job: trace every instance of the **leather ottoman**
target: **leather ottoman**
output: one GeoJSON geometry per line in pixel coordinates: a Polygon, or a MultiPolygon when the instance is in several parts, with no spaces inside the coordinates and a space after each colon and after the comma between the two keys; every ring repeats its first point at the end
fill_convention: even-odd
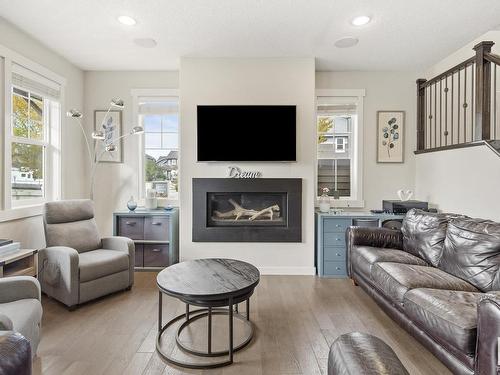
{"type": "Polygon", "coordinates": [[[330,349],[328,360],[328,375],[346,375],[350,374],[367,375],[410,375],[391,348],[379,338],[363,333],[357,332],[353,332],[340,336],[334,341],[330,349]]]}

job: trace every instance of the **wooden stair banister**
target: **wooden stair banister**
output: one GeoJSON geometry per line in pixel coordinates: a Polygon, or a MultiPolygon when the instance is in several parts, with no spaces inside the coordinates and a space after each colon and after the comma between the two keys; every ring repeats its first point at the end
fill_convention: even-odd
{"type": "Polygon", "coordinates": [[[417,132],[416,153],[443,150],[480,141],[489,141],[497,138],[497,108],[496,79],[497,67],[500,63],[500,56],[492,53],[493,41],[483,41],[474,46],[475,55],[440,74],[428,80],[419,78],[416,82],[417,86],[417,132]]]}

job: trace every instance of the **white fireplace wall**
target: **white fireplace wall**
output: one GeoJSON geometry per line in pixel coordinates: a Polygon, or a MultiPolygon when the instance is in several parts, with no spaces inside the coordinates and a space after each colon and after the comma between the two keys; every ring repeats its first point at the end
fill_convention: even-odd
{"type": "MultiPolygon", "coordinates": [[[[181,209],[180,216],[180,254],[181,260],[212,257],[223,257],[234,258],[250,262],[267,274],[314,274],[314,204],[315,134],[314,94],[315,86],[315,66],[313,58],[226,59],[212,59],[184,58],[181,61],[180,78],[181,114],[180,197],[181,209]],[[192,198],[191,187],[193,177],[226,178],[228,165],[237,165],[247,170],[261,170],[264,178],[303,178],[302,195],[302,243],[192,243],[192,198]],[[297,105],[297,162],[289,163],[197,163],[196,158],[196,105],[237,105],[237,104],[260,105],[297,105]]],[[[227,142],[239,142],[228,134],[227,142]]]]}

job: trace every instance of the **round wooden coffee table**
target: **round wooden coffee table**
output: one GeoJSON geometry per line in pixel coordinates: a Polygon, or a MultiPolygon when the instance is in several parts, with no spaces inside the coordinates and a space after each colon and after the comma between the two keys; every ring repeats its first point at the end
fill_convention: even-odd
{"type": "Polygon", "coordinates": [[[246,262],[230,259],[201,259],[187,261],[173,265],[161,271],[156,278],[159,291],[158,324],[158,332],[156,346],[158,353],[167,361],[175,365],[187,368],[206,369],[226,366],[233,363],[233,353],[245,347],[252,340],[254,329],[250,317],[250,298],[260,279],[260,273],[256,267],[246,262]],[[184,319],[175,332],[176,345],[184,352],[197,357],[229,357],[219,361],[198,363],[177,360],[161,349],[161,339],[164,332],[175,323],[184,319]],[[200,351],[181,342],[180,337],[181,332],[193,322],[202,318],[207,318],[208,338],[206,351],[200,351]],[[228,350],[218,351],[212,351],[212,315],[227,315],[229,327],[228,350]],[[176,298],[186,303],[186,312],[174,318],[162,326],[162,299],[163,293],[176,298]],[[240,319],[248,328],[248,334],[240,344],[234,347],[233,338],[233,318],[240,319]],[[238,304],[246,301],[246,316],[241,315],[238,310],[238,304]],[[203,308],[190,311],[190,305],[197,306],[203,308]]]}

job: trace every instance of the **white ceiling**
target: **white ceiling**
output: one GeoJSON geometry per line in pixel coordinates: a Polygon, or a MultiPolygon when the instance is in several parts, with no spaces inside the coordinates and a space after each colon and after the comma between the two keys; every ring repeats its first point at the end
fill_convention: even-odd
{"type": "Polygon", "coordinates": [[[500,0],[175,0],[0,0],[0,15],[85,70],[178,70],[180,57],[316,57],[317,70],[416,70],[426,68],[485,32],[495,28],[500,22],[500,0]],[[353,48],[341,49],[334,47],[334,41],[345,36],[359,37],[359,44],[353,48]],[[146,49],[136,46],[132,41],[137,38],[153,38],[159,43],[154,49],[146,49]],[[368,26],[354,27],[349,22],[356,15],[369,15],[374,19],[368,26]],[[115,18],[120,15],[128,15],[137,19],[137,25],[130,27],[119,24],[115,18]]]}

